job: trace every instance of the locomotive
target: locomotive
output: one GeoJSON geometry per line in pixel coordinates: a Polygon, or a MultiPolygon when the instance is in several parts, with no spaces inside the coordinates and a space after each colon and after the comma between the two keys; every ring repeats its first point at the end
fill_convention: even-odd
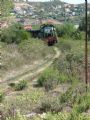
{"type": "Polygon", "coordinates": [[[55,25],[49,24],[45,24],[41,25],[39,30],[27,29],[28,32],[30,32],[32,37],[41,39],[50,46],[51,45],[55,45],[53,44],[57,43],[58,39],[57,41],[57,37],[56,28],[53,26],[55,25]]]}

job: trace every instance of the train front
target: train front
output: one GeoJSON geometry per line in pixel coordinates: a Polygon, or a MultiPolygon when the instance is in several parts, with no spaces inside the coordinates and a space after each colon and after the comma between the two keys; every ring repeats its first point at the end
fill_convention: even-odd
{"type": "Polygon", "coordinates": [[[44,35],[45,41],[46,41],[48,45],[52,45],[56,43],[57,43],[57,36],[55,27],[52,25],[44,27],[44,35]]]}

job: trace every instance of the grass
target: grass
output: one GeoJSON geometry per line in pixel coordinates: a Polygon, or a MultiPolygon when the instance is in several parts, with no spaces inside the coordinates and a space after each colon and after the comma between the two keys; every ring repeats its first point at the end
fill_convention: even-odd
{"type": "Polygon", "coordinates": [[[9,109],[10,107],[10,105],[11,107],[13,103],[14,108],[18,110],[21,110],[19,111],[23,114],[30,114],[34,109],[38,107],[40,102],[44,95],[44,91],[43,90],[38,88],[36,89],[34,89],[30,87],[30,88],[27,89],[21,92],[17,92],[17,93],[12,96],[14,97],[10,96],[8,96],[5,100],[4,98],[3,104],[7,106],[4,108],[9,109]]]}
{"type": "Polygon", "coordinates": [[[70,76],[72,78],[69,79],[72,79],[73,76],[74,78],[74,79],[78,80],[82,79],[82,75],[84,67],[84,61],[83,63],[84,59],[84,42],[83,40],[79,40],[77,41],[65,39],[66,40],[62,39],[59,41],[59,44],[57,44],[58,48],[62,51],[62,58],[59,58],[54,65],[57,69],[58,68],[59,71],[62,72],[67,75],[68,73],[68,75],[70,74],[69,78],[70,76]]]}
{"type": "Polygon", "coordinates": [[[0,104],[2,102],[4,98],[4,95],[1,91],[0,93],[0,104]]]}
{"type": "Polygon", "coordinates": [[[43,41],[30,38],[30,40],[23,41],[23,42],[18,45],[12,44],[6,45],[8,44],[2,43],[0,43],[1,48],[0,46],[1,55],[2,59],[1,57],[2,68],[0,70],[0,75],[2,79],[7,74],[11,72],[12,74],[12,70],[14,73],[14,71],[18,71],[18,70],[22,68],[20,67],[28,66],[34,64],[34,62],[38,61],[38,62],[52,56],[54,53],[53,49],[49,47],[46,45],[44,45],[43,41]]]}
{"type": "MultiPolygon", "coordinates": [[[[6,97],[2,102],[4,111],[7,113],[13,104],[13,105],[16,110],[20,110],[20,116],[21,116],[20,120],[21,120],[25,119],[21,115],[26,114],[33,112],[46,112],[45,119],[46,120],[90,120],[90,116],[86,113],[90,108],[90,92],[86,93],[85,90],[85,86],[82,81],[82,77],[84,66],[83,62],[84,58],[84,42],[82,39],[81,41],[77,40],[60,39],[60,40],[56,46],[58,47],[61,52],[61,56],[57,59],[54,62],[52,66],[44,71],[40,76],[38,82],[41,87],[34,87],[33,88],[32,83],[29,82],[27,83],[28,87],[22,91],[16,91],[9,96],[6,97]],[[54,89],[57,87],[64,84],[71,86],[63,93],[62,94],[60,90],[57,94],[54,89]],[[69,114],[66,110],[66,107],[70,107],[71,110],[69,114]],[[52,82],[57,80],[59,81],[57,85],[56,82],[52,82]],[[48,92],[44,90],[49,88],[48,92]],[[52,88],[53,84],[55,87],[52,88]]],[[[15,68],[19,67],[26,64],[31,64],[35,61],[37,60],[46,59],[47,56],[53,56],[54,52],[51,47],[47,47],[49,46],[43,44],[43,42],[35,39],[31,39],[29,40],[24,41],[17,46],[18,45],[12,44],[14,45],[9,45],[2,43],[1,44],[1,50],[3,54],[4,58],[6,58],[6,63],[4,60],[5,66],[5,68],[1,69],[3,74],[7,70],[15,70],[15,68]]],[[[43,118],[39,117],[41,116],[37,114],[32,120],[43,120],[43,118]]],[[[17,120],[19,119],[18,115],[15,119],[12,118],[7,120],[17,120]]],[[[0,111],[2,111],[1,107],[0,111]]],[[[90,52],[90,48],[89,51],[87,52],[90,52]]]]}
{"type": "Polygon", "coordinates": [[[58,85],[59,84],[64,83],[75,84],[81,81],[79,80],[82,80],[82,76],[84,67],[83,59],[84,61],[84,51],[83,46],[84,42],[83,41],[79,41],[67,40],[61,39],[57,45],[57,46],[60,50],[61,52],[62,50],[60,57],[54,61],[53,66],[54,67],[51,67],[43,72],[43,73],[38,80],[38,84],[41,86],[45,87],[47,84],[50,89],[51,86],[50,85],[54,86],[52,84],[52,81],[55,86],[56,81],[58,85]]]}
{"type": "Polygon", "coordinates": [[[47,91],[51,89],[55,88],[59,81],[59,72],[58,71],[53,69],[54,68],[47,68],[49,69],[45,70],[38,80],[37,83],[38,81],[38,85],[42,87],[42,86],[45,87],[45,88],[47,91]]]}

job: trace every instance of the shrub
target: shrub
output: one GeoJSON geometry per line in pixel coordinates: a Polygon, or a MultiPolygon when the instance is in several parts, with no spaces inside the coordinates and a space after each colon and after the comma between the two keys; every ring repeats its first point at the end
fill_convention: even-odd
{"type": "Polygon", "coordinates": [[[47,112],[52,111],[50,112],[55,112],[56,113],[61,111],[62,107],[62,106],[59,101],[58,97],[56,98],[52,97],[54,98],[50,97],[48,97],[44,99],[43,100],[41,103],[41,111],[47,112]]]}
{"type": "Polygon", "coordinates": [[[73,35],[71,35],[74,40],[82,40],[83,39],[83,35],[82,32],[81,32],[78,30],[75,31],[71,34],[73,35]]]}
{"type": "Polygon", "coordinates": [[[44,99],[41,104],[41,111],[48,112],[46,111],[50,111],[51,107],[51,103],[52,105],[51,100],[50,98],[46,98],[48,99],[44,99]]]}
{"type": "Polygon", "coordinates": [[[67,102],[68,104],[68,100],[69,102],[72,98],[72,96],[73,90],[71,86],[66,92],[61,95],[59,99],[60,101],[60,103],[64,103],[67,102]]]}
{"type": "MultiPolygon", "coordinates": [[[[69,42],[71,41],[69,40],[62,40],[58,46],[63,53],[60,55],[62,55],[58,60],[54,62],[54,67],[58,69],[60,72],[60,73],[64,73],[67,78],[69,77],[69,78],[71,82],[72,76],[74,80],[75,79],[79,80],[81,76],[80,76],[82,71],[83,63],[83,55],[84,55],[82,51],[83,51],[81,47],[80,49],[80,46],[81,42],[79,42],[79,44],[77,44],[78,42],[77,41],[75,46],[74,41],[69,42]],[[76,50],[76,45],[79,45],[78,46],[76,50]],[[71,79],[70,77],[71,75],[71,79]]],[[[62,74],[61,75],[63,78],[62,74]]]]}
{"type": "Polygon", "coordinates": [[[76,99],[76,104],[74,108],[76,111],[76,112],[81,113],[86,112],[89,108],[90,110],[90,94],[88,93],[86,94],[81,96],[80,94],[76,99]]]}
{"type": "Polygon", "coordinates": [[[60,83],[64,83],[69,81],[69,79],[68,75],[64,74],[65,73],[60,73],[59,81],[60,83]]]}
{"type": "Polygon", "coordinates": [[[29,33],[28,33],[24,30],[20,24],[15,24],[7,28],[2,30],[1,33],[1,42],[4,42],[9,44],[14,43],[18,44],[19,43],[23,40],[29,39],[30,36],[29,33]]]}
{"type": "Polygon", "coordinates": [[[59,82],[62,83],[72,83],[79,82],[80,76],[80,74],[82,71],[81,72],[82,68],[81,70],[82,64],[83,56],[80,52],[80,54],[76,53],[76,54],[71,51],[72,52],[63,54],[62,55],[59,59],[55,61],[53,65],[55,69],[57,68],[59,72],[59,82]]]}
{"type": "Polygon", "coordinates": [[[85,101],[84,100],[81,104],[76,107],[76,111],[79,113],[81,113],[85,112],[89,109],[90,105],[90,104],[85,101]]]}
{"type": "Polygon", "coordinates": [[[90,118],[89,116],[82,114],[78,114],[77,112],[73,111],[71,111],[73,112],[69,114],[71,115],[69,115],[67,120],[89,120],[90,118]]]}
{"type": "Polygon", "coordinates": [[[58,26],[56,26],[57,33],[58,37],[71,37],[72,34],[75,30],[75,28],[73,24],[67,23],[66,24],[58,26]]]}
{"type": "Polygon", "coordinates": [[[11,87],[15,87],[15,83],[10,83],[9,86],[11,87]]]}
{"type": "Polygon", "coordinates": [[[1,91],[0,93],[0,104],[2,102],[4,98],[4,95],[1,91]]]}
{"type": "Polygon", "coordinates": [[[23,80],[23,81],[18,82],[20,83],[15,84],[15,90],[18,91],[25,89],[27,85],[27,82],[23,80]]]}
{"type": "Polygon", "coordinates": [[[56,70],[52,68],[48,68],[48,69],[44,71],[38,80],[38,85],[42,87],[46,87],[45,88],[47,91],[52,89],[55,88],[58,83],[59,79],[59,74],[58,70],[56,70]]]}

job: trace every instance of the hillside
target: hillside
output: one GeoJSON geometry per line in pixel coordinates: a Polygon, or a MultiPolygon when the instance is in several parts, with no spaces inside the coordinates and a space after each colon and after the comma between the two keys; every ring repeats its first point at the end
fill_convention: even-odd
{"type": "MultiPolygon", "coordinates": [[[[84,15],[85,11],[85,7],[84,4],[71,4],[63,2],[56,0],[58,1],[44,2],[29,2],[31,1],[25,2],[15,2],[15,9],[14,9],[17,17],[18,16],[19,18],[20,14],[22,16],[29,17],[31,19],[33,18],[38,20],[39,19],[41,18],[42,19],[52,18],[57,20],[61,22],[66,22],[64,21],[75,23],[73,24],[78,24],[84,15]]],[[[90,6],[88,3],[88,13],[90,13],[90,6]]]]}

